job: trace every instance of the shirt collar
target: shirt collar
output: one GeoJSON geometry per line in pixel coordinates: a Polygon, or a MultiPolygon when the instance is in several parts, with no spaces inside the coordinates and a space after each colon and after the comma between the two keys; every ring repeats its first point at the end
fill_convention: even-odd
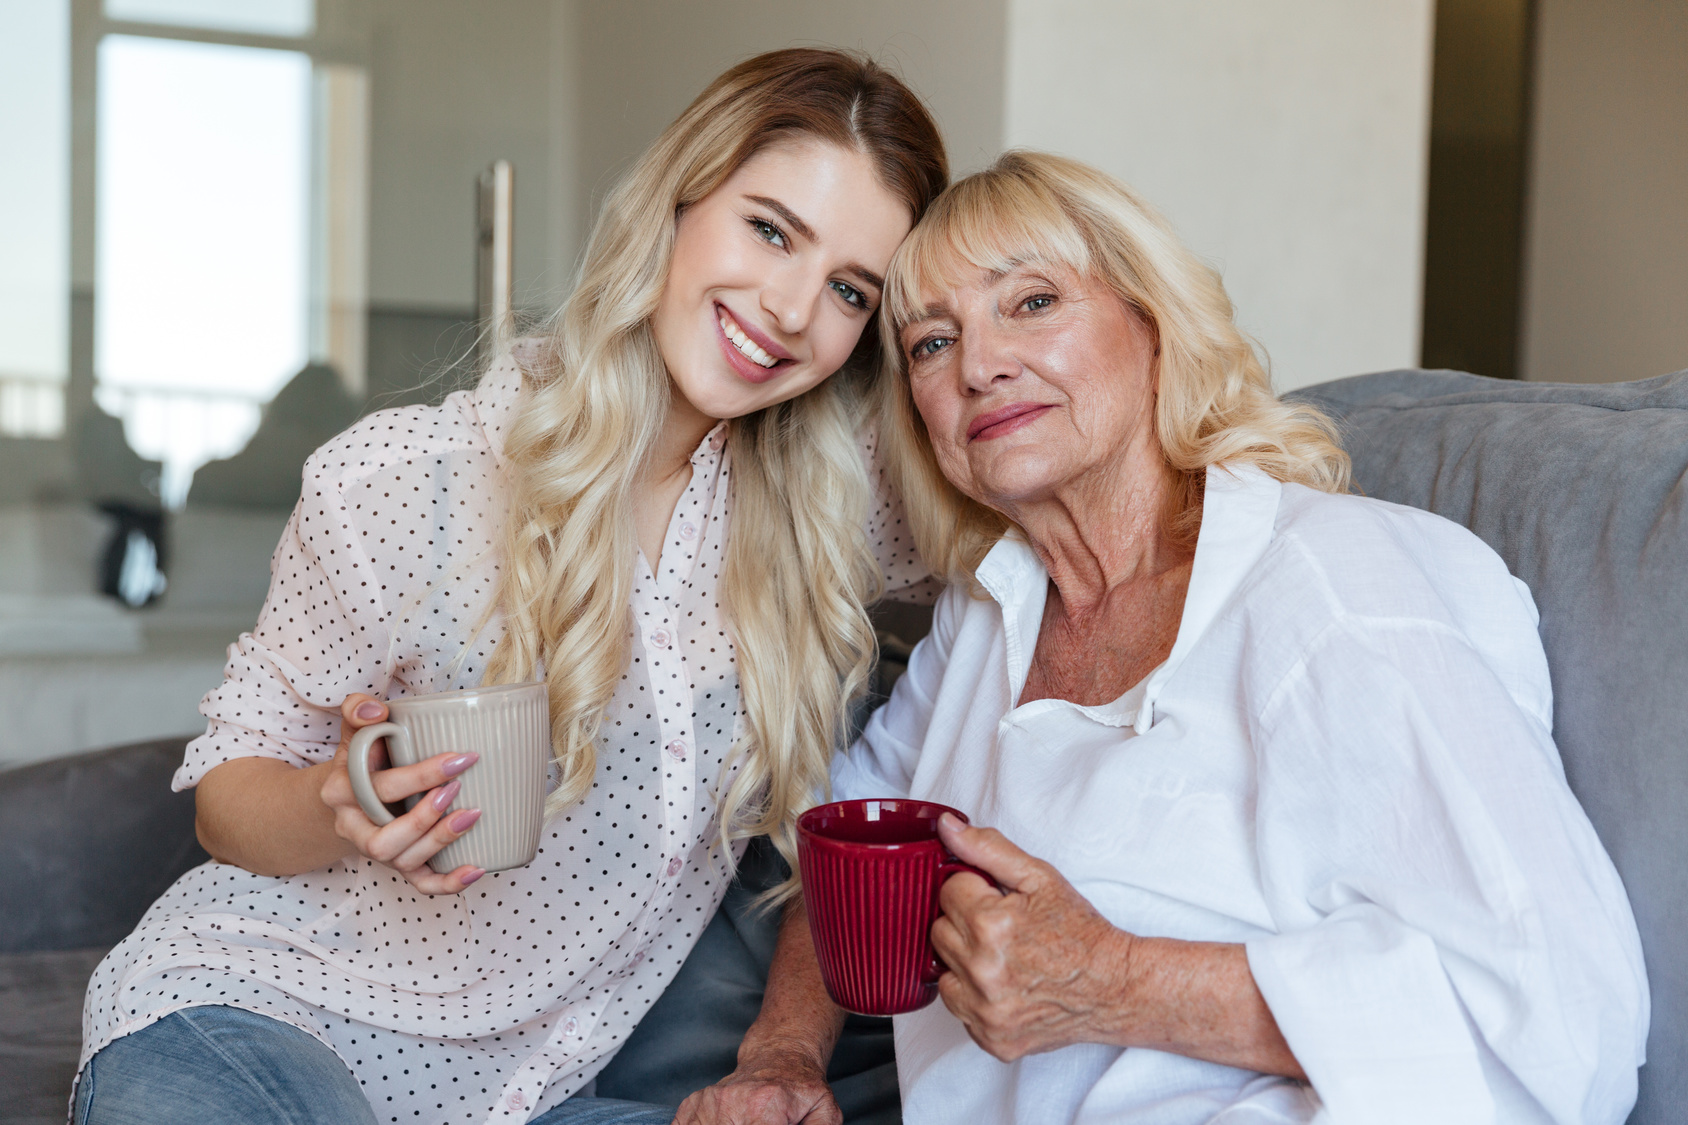
{"type": "MultiPolygon", "coordinates": [[[[1272,539],[1282,484],[1254,467],[1241,464],[1213,465],[1207,469],[1202,518],[1194,563],[1178,632],[1169,658],[1148,677],[1134,726],[1138,735],[1152,727],[1156,699],[1259,559],[1272,539]]],[[[1022,692],[1041,624],[1048,583],[1047,572],[1018,528],[1012,528],[990,551],[975,572],[978,581],[1002,609],[1011,697],[1017,699],[1022,692]]]]}
{"type": "Polygon", "coordinates": [[[721,420],[703,438],[690,457],[691,464],[695,467],[701,466],[712,460],[716,459],[725,445],[730,431],[730,420],[721,420]]]}

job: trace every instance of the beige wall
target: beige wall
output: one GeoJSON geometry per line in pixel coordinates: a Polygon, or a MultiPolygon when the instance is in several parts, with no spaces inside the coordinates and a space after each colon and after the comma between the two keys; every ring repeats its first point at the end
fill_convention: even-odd
{"type": "Polygon", "coordinates": [[[577,206],[581,219],[629,164],[713,77],[732,64],[761,51],[793,45],[816,45],[862,50],[894,69],[928,102],[943,130],[953,169],[969,172],[987,162],[1001,145],[1005,0],[866,0],[845,4],[797,0],[647,0],[639,5],[585,2],[576,9],[575,64],[578,69],[577,206]]]}
{"type": "Polygon", "coordinates": [[[1532,173],[1527,204],[1521,369],[1526,379],[1590,382],[1642,379],[1688,367],[1688,5],[1679,0],[1538,0],[1532,173]]]}
{"type": "Polygon", "coordinates": [[[508,156],[517,166],[517,303],[534,311],[550,308],[565,290],[596,203],[625,167],[716,73],[759,51],[800,43],[862,49],[890,65],[931,102],[958,168],[976,169],[1001,147],[1005,0],[871,0],[845,5],[799,0],[643,0],[631,4],[592,0],[374,0],[369,52],[372,84],[371,297],[374,304],[468,309],[473,301],[472,183],[491,159],[508,156]]]}
{"type": "Polygon", "coordinates": [[[375,305],[468,308],[473,298],[471,183],[486,162],[503,155],[517,163],[517,301],[532,311],[552,308],[566,287],[596,204],[628,164],[714,75],[755,52],[797,43],[863,49],[893,66],[934,108],[958,173],[980,168],[1006,144],[1055,149],[1094,162],[1135,184],[1168,213],[1194,247],[1222,267],[1243,323],[1268,348],[1280,388],[1417,361],[1432,0],[1386,0],[1359,6],[1340,0],[1214,0],[1171,6],[1148,0],[869,0],[845,6],[806,0],[643,0],[636,4],[583,0],[371,0],[372,138],[371,295],[375,305]]]}
{"type": "Polygon", "coordinates": [[[474,183],[493,159],[507,157],[517,165],[517,289],[522,304],[536,303],[561,281],[552,258],[551,212],[545,202],[552,192],[550,97],[552,57],[552,0],[373,0],[368,59],[371,77],[370,252],[370,300],[377,305],[470,310],[474,306],[475,240],[474,183]]]}
{"type": "Polygon", "coordinates": [[[1268,350],[1279,389],[1416,362],[1419,342],[1432,16],[1432,0],[1213,0],[1176,4],[1144,0],[1010,0],[1005,134],[1008,145],[1055,150],[1091,162],[1131,183],[1168,215],[1188,244],[1221,268],[1241,322],[1268,350]]]}

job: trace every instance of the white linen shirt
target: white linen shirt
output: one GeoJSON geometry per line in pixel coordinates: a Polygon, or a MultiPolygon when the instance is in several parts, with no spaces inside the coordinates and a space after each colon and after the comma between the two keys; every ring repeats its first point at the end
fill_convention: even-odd
{"type": "MultiPolygon", "coordinates": [[[[380,1121],[473,1122],[525,1120],[579,1091],[609,1059],[674,976],[727,889],[715,812],[723,761],[739,728],[740,699],[730,629],[717,597],[731,506],[725,422],[691,454],[692,478],[674,511],[655,574],[640,555],[631,601],[632,659],[602,721],[595,784],[586,799],[547,821],[537,859],[524,868],[488,874],[460,895],[422,896],[390,869],[356,856],[309,874],[275,879],[212,861],[185,874],[96,969],[85,1003],[83,1062],[111,1041],[188,1005],[227,1004],[291,1023],[336,1051],[363,1087],[380,1121]]],[[[474,392],[453,394],[441,407],[381,411],[356,424],[309,459],[302,496],[273,559],[271,592],[255,629],[230,647],[225,682],[201,703],[209,731],[189,745],[175,788],[193,787],[214,765],[242,756],[272,757],[301,767],[332,758],[339,738],[341,700],[357,691],[393,699],[477,684],[500,630],[496,623],[474,633],[497,586],[497,532],[505,505],[502,440],[521,390],[520,352],[497,363],[474,392]]],[[[880,499],[867,529],[890,589],[907,601],[933,595],[895,502],[880,499]]],[[[864,449],[876,487],[884,479],[869,442],[864,449]]]]}
{"type": "Polygon", "coordinates": [[[1341,1123],[1621,1123],[1634,1101],[1649,1008],[1638,936],[1618,877],[1568,786],[1550,732],[1551,692],[1532,599],[1489,547],[1457,525],[1421,511],[1279,483],[1248,467],[1208,472],[1205,509],[1180,629],[1168,660],[1117,702],[1092,707],[1047,698],[1017,706],[1040,629],[1048,575],[1021,537],[999,541],[977,572],[987,599],[954,585],[939,600],[932,632],[848,756],[834,763],[838,799],[909,795],[952,805],[1053,865],[1113,924],[1138,935],[1245,944],[1254,978],[1312,1086],[1153,1050],[1081,1044],[1005,1064],[984,1053],[940,1001],[894,1022],[905,1119],[913,1125],[1050,1122],[1176,1125],[1322,1121],[1341,1123]]]}

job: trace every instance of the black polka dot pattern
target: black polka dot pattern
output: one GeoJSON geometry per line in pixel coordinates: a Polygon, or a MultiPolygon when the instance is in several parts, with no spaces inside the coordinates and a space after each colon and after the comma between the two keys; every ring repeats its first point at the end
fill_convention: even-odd
{"type": "MultiPolygon", "coordinates": [[[[526,868],[487,875],[460,896],[423,897],[389,869],[359,858],[294,878],[263,877],[214,861],[183,875],[94,973],[84,1011],[84,1061],[106,1043],[187,1005],[228,1004],[277,1018],[318,1038],[345,1059],[383,1122],[523,1121],[578,1091],[612,1055],[677,971],[725,891],[725,862],[712,852],[722,764],[742,725],[733,644],[718,598],[730,489],[725,422],[692,455],[693,474],[654,566],[640,558],[632,602],[633,656],[603,721],[596,779],[584,802],[548,820],[538,858],[526,868]]],[[[209,731],[190,745],[175,786],[190,788],[213,766],[236,757],[265,755],[302,767],[331,758],[338,740],[340,700],[357,691],[395,698],[476,684],[500,632],[496,620],[477,632],[496,589],[498,522],[503,510],[501,439],[521,392],[521,345],[477,387],[438,406],[374,413],[318,451],[305,467],[303,494],[272,561],[272,590],[256,628],[231,646],[224,683],[201,703],[209,731]]],[[[891,588],[921,597],[926,579],[895,501],[878,503],[869,532],[891,588]]],[[[876,483],[884,479],[870,440],[864,447],[876,483]]]]}

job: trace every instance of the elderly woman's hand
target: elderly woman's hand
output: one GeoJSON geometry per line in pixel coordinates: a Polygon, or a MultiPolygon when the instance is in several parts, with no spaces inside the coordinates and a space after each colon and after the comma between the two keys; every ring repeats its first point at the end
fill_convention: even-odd
{"type": "Polygon", "coordinates": [[[939,979],[940,996],[980,1047],[1004,1062],[1081,1042],[1152,1048],[1267,1073],[1306,1078],[1254,982],[1242,944],[1137,937],[1111,925],[1054,867],[1025,853],[994,829],[967,826],[947,814],[940,823],[941,840],[959,858],[991,874],[1002,890],[967,872],[950,878],[939,895],[943,914],[931,929],[934,947],[950,970],[939,979]]]}
{"type": "Polygon", "coordinates": [[[970,827],[946,814],[939,828],[944,844],[959,858],[990,873],[1003,890],[997,890],[977,876],[965,873],[949,878],[939,897],[943,914],[931,929],[934,947],[950,970],[939,981],[941,998],[982,1048],[1003,1062],[1081,1042],[1105,1041],[1109,1010],[1117,1005],[1135,939],[1107,922],[1054,867],[1025,853],[995,829],[970,827]]]}

